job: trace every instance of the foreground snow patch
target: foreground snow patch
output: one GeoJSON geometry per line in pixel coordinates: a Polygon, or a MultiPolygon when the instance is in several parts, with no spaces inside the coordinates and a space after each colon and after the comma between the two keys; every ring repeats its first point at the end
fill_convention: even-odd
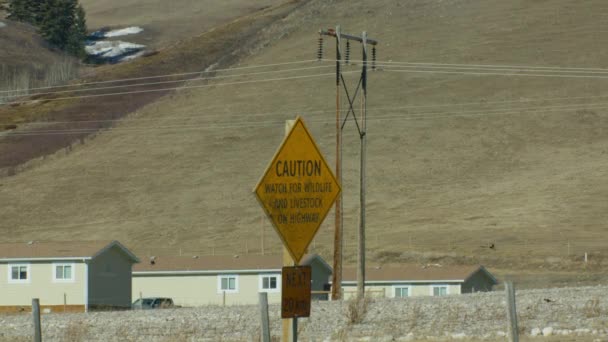
{"type": "Polygon", "coordinates": [[[137,52],[142,50],[146,46],[144,45],[120,41],[97,41],[91,43],[85,47],[86,53],[91,56],[94,56],[100,58],[113,58],[124,55],[137,52]]]}
{"type": "Polygon", "coordinates": [[[138,27],[136,26],[132,26],[134,27],[129,27],[121,29],[113,30],[105,32],[104,35],[105,38],[115,37],[129,35],[133,34],[137,34],[143,31],[143,28],[138,27]]]}

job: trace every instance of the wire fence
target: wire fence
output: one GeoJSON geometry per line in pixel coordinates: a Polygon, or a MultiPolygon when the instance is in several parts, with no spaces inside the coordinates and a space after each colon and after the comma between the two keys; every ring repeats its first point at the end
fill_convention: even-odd
{"type": "MultiPolygon", "coordinates": [[[[310,318],[300,318],[300,336],[303,341],[330,340],[346,341],[365,338],[374,340],[408,338],[418,341],[460,340],[467,341],[510,341],[509,330],[513,323],[509,320],[507,305],[510,297],[505,290],[493,292],[435,297],[385,298],[378,296],[369,296],[364,305],[356,305],[354,300],[313,302],[310,318]]],[[[258,304],[244,305],[205,305],[188,308],[128,311],[117,313],[104,313],[69,315],[43,313],[41,317],[43,335],[49,338],[61,339],[66,335],[79,333],[82,340],[114,339],[118,338],[140,341],[152,341],[182,338],[186,340],[217,339],[236,341],[258,340],[261,331],[258,304]]],[[[542,337],[544,341],[605,341],[608,337],[608,304],[604,299],[607,288],[603,286],[573,288],[517,291],[515,295],[517,332],[521,341],[542,337]]],[[[26,315],[0,316],[6,326],[1,337],[31,336],[30,313],[26,315]]],[[[280,336],[282,327],[279,304],[272,302],[269,309],[270,329],[273,336],[280,336]]]]}

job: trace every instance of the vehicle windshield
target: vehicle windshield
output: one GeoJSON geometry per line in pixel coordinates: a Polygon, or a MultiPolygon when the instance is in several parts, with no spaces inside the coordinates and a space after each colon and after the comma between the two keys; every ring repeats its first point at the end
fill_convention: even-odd
{"type": "Polygon", "coordinates": [[[154,300],[152,299],[138,299],[132,304],[136,305],[149,306],[153,304],[154,300]]]}

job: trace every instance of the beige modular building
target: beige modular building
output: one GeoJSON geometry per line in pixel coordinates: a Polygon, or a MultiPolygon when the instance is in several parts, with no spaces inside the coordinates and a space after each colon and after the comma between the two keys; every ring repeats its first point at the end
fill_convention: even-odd
{"type": "MultiPolygon", "coordinates": [[[[175,304],[182,306],[258,304],[258,292],[268,292],[268,303],[281,303],[281,279],[282,256],[242,255],[240,256],[215,256],[187,257],[183,256],[151,257],[139,264],[134,266],[133,277],[133,298],[160,297],[167,297],[172,298],[175,304]]],[[[300,265],[310,265],[312,269],[312,291],[323,291],[328,289],[332,269],[321,257],[315,254],[305,255],[300,265]]]]}
{"type": "Polygon", "coordinates": [[[0,312],[8,312],[31,311],[32,298],[39,298],[42,312],[81,312],[96,309],[121,307],[128,308],[131,304],[131,277],[132,265],[140,260],[118,241],[89,242],[46,242],[6,243],[0,244],[0,312]]]}
{"type": "MultiPolygon", "coordinates": [[[[491,291],[493,286],[497,284],[497,279],[482,266],[451,266],[429,265],[425,266],[409,265],[400,266],[372,267],[366,269],[365,291],[369,296],[376,297],[397,298],[415,296],[440,296],[466,293],[491,291]]],[[[343,298],[348,299],[356,294],[356,268],[344,268],[342,285],[344,294],[343,298]]]]}

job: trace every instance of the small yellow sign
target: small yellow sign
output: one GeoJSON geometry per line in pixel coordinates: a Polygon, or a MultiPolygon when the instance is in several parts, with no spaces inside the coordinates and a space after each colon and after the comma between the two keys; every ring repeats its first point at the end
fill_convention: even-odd
{"type": "Polygon", "coordinates": [[[301,118],[298,117],[291,130],[281,145],[254,191],[257,198],[295,262],[298,265],[341,190],[338,183],[301,118]]]}

